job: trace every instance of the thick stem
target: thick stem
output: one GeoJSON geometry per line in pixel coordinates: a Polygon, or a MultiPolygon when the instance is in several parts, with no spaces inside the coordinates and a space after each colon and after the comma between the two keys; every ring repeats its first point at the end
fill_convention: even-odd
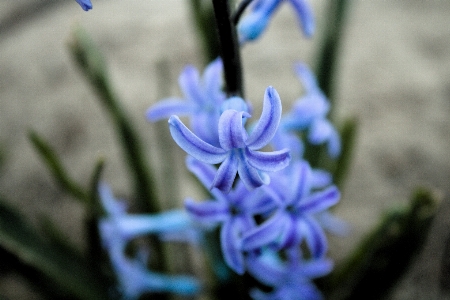
{"type": "Polygon", "coordinates": [[[239,46],[239,43],[237,37],[236,29],[231,19],[229,0],[212,0],[221,48],[221,57],[224,65],[224,69],[226,86],[227,97],[236,96],[244,97],[242,69],[239,46]]]}

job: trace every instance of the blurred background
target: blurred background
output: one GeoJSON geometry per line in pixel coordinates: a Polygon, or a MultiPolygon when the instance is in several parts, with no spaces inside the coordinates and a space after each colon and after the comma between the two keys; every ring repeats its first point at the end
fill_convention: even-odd
{"type": "MultiPolygon", "coordinates": [[[[85,185],[98,156],[106,157],[104,177],[119,195],[127,196],[130,185],[109,120],[93,92],[72,61],[67,46],[73,28],[77,25],[84,27],[105,54],[116,91],[143,138],[149,160],[160,167],[165,158],[155,151],[158,141],[154,139],[156,126],[145,122],[144,113],[161,95],[157,67],[163,63],[171,83],[167,85],[171,94],[180,95],[177,83],[178,74],[187,62],[203,69],[201,48],[194,30],[187,1],[177,0],[101,0],[93,1],[94,9],[86,14],[73,0],[2,0],[0,4],[0,193],[34,223],[47,214],[81,248],[85,247],[80,220],[84,209],[60,190],[26,138],[30,129],[36,130],[51,143],[74,178],[85,185]]],[[[353,116],[359,121],[356,150],[350,172],[336,214],[353,225],[350,237],[331,239],[331,255],[339,260],[376,224],[383,211],[406,203],[414,187],[421,185],[430,187],[442,196],[443,201],[424,248],[394,292],[393,299],[450,299],[450,279],[445,276],[444,258],[450,257],[445,248],[450,231],[450,2],[441,0],[374,1],[352,0],[345,26],[335,87],[336,121],[353,116]]],[[[317,59],[318,41],[325,22],[324,15],[325,0],[312,1],[318,28],[315,36],[309,41],[302,36],[289,5],[284,5],[261,40],[242,48],[247,98],[258,108],[267,85],[273,85],[280,94],[285,110],[301,95],[301,86],[293,71],[293,62],[302,61],[312,64],[317,59]]],[[[16,273],[0,268],[0,295],[10,299],[26,299],[32,292],[16,273]]],[[[181,180],[182,196],[190,193],[181,180]]],[[[180,163],[180,173],[184,172],[184,165],[180,163]]]]}

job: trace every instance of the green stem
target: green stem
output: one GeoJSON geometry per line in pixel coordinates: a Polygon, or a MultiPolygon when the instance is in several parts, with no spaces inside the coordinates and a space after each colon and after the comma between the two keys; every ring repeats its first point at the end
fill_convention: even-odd
{"type": "Polygon", "coordinates": [[[244,97],[244,91],[241,60],[240,55],[239,42],[238,42],[236,29],[231,19],[229,0],[212,0],[213,4],[216,21],[220,43],[221,49],[221,57],[223,62],[224,68],[226,86],[226,90],[228,97],[237,96],[244,97]]]}

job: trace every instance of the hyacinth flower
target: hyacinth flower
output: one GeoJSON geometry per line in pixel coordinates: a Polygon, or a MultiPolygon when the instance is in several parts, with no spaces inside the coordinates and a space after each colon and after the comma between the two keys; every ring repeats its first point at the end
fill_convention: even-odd
{"type": "MultiPolygon", "coordinates": [[[[265,92],[262,115],[249,135],[244,127],[244,120],[250,117],[249,112],[232,109],[227,109],[221,114],[218,124],[218,132],[220,147],[212,145],[201,139],[186,127],[177,116],[171,116],[169,120],[170,131],[173,138],[178,145],[191,156],[203,162],[210,164],[220,164],[210,189],[215,187],[225,193],[229,192],[237,174],[249,190],[259,187],[270,182],[270,177],[263,172],[273,172],[283,169],[289,164],[290,158],[289,149],[270,152],[257,151],[268,144],[274,135],[280,122],[282,109],[280,97],[273,87],[268,87],[265,92]]],[[[234,96],[232,102],[246,103],[243,99],[234,96]]],[[[204,124],[205,127],[211,124],[204,124]]]]}
{"type": "MultiPolygon", "coordinates": [[[[118,289],[124,299],[138,299],[142,294],[152,292],[168,292],[185,295],[192,295],[198,293],[200,288],[198,281],[194,277],[181,275],[175,276],[168,275],[152,272],[146,268],[147,260],[142,254],[140,257],[130,257],[125,254],[125,249],[129,241],[134,238],[146,234],[151,234],[164,235],[165,233],[180,232],[188,230],[191,226],[191,221],[185,212],[181,211],[170,211],[156,215],[128,215],[126,212],[126,204],[115,199],[110,188],[105,184],[99,185],[99,192],[101,203],[106,215],[99,220],[99,231],[103,247],[107,252],[111,262],[112,267],[115,272],[119,285],[118,289]]],[[[140,253],[145,254],[145,249],[140,248],[140,253]]]]}
{"type": "Polygon", "coordinates": [[[310,143],[316,145],[327,143],[329,155],[334,158],[340,154],[341,148],[341,143],[339,134],[332,124],[326,117],[330,109],[330,104],[328,100],[321,90],[313,73],[305,64],[297,64],[295,68],[297,75],[302,82],[305,90],[305,95],[295,102],[290,112],[283,116],[280,126],[281,131],[297,131],[308,130],[307,138],[310,143]]]}
{"type": "Polygon", "coordinates": [[[219,146],[218,128],[217,126],[220,115],[220,107],[226,98],[224,93],[221,89],[222,85],[222,73],[223,67],[221,59],[219,58],[209,64],[206,68],[202,77],[200,77],[199,71],[194,67],[190,65],[186,66],[179,77],[179,85],[185,98],[176,98],[174,97],[161,100],[147,110],[146,117],[149,121],[153,122],[164,119],[168,119],[171,115],[186,116],[190,116],[190,125],[194,133],[203,140],[215,146],[219,146]]]}
{"type": "Polygon", "coordinates": [[[92,4],[90,0],[76,0],[76,1],[81,7],[84,11],[88,11],[88,10],[92,9],[92,4]]]}
{"type": "MultiPolygon", "coordinates": [[[[265,213],[273,209],[274,205],[272,198],[264,195],[264,191],[260,189],[249,192],[240,180],[234,189],[227,194],[215,189],[210,191],[214,199],[208,200],[201,202],[196,202],[189,198],[185,200],[185,208],[195,222],[201,224],[204,228],[210,229],[220,225],[220,240],[223,257],[228,266],[238,274],[243,274],[245,270],[244,259],[244,255],[241,249],[241,240],[244,233],[256,226],[253,216],[265,213]]],[[[187,157],[187,167],[199,180],[208,189],[215,176],[216,170],[213,166],[203,163],[191,157],[187,157]]]]}
{"type": "Polygon", "coordinates": [[[327,249],[327,241],[325,233],[320,224],[314,216],[325,211],[339,201],[340,194],[336,186],[333,185],[321,190],[313,190],[313,182],[312,178],[314,174],[306,161],[295,162],[282,176],[275,177],[269,186],[277,196],[275,200],[278,204],[276,211],[266,220],[255,228],[245,234],[242,240],[242,250],[247,251],[256,250],[268,246],[277,249],[282,249],[297,246],[304,240],[312,256],[318,258],[325,256],[327,249]]]}
{"type": "Polygon", "coordinates": [[[315,24],[313,14],[311,9],[306,0],[254,0],[252,6],[252,11],[241,20],[238,25],[239,38],[241,43],[244,43],[248,41],[256,40],[264,31],[267,27],[272,17],[282,2],[289,2],[292,6],[298,18],[299,24],[303,32],[306,37],[310,37],[314,34],[315,24]]]}
{"type": "Polygon", "coordinates": [[[302,256],[301,250],[297,247],[286,250],[282,259],[278,253],[266,249],[260,254],[254,254],[249,256],[247,260],[249,274],[250,274],[260,282],[273,290],[269,292],[264,292],[255,288],[251,290],[250,295],[255,300],[314,300],[323,299],[322,295],[312,281],[312,280],[326,275],[332,271],[333,264],[329,259],[323,258],[306,260],[302,256]]]}

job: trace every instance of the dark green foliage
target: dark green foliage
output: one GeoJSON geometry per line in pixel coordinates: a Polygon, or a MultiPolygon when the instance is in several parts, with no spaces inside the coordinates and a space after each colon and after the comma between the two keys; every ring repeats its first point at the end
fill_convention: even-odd
{"type": "Polygon", "coordinates": [[[67,246],[61,247],[61,243],[49,242],[42,238],[30,225],[25,222],[24,217],[11,208],[4,204],[4,200],[0,200],[0,245],[3,250],[16,259],[24,266],[23,270],[25,275],[33,273],[32,277],[36,279],[38,274],[42,275],[41,281],[46,282],[47,287],[53,289],[49,292],[54,293],[69,299],[106,299],[108,295],[107,279],[102,275],[96,267],[96,264],[88,260],[73,250],[68,251],[67,246]]]}
{"type": "Polygon", "coordinates": [[[380,299],[387,296],[391,289],[405,272],[413,259],[420,251],[426,238],[432,221],[437,211],[440,200],[428,190],[423,188],[419,188],[413,193],[409,207],[387,213],[376,228],[368,234],[356,249],[342,265],[338,266],[332,274],[322,282],[324,288],[330,299],[380,299]]]}

